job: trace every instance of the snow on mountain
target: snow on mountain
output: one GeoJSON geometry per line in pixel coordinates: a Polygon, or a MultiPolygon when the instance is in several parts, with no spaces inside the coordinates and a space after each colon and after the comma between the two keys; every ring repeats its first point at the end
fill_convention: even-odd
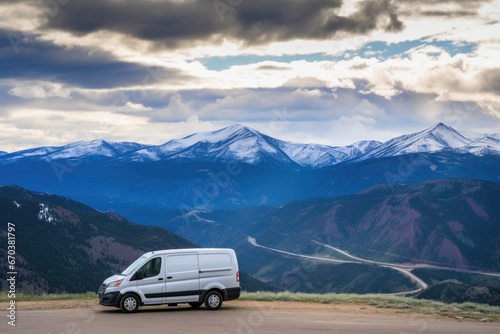
{"type": "Polygon", "coordinates": [[[171,140],[161,145],[148,145],[126,142],[116,143],[103,140],[95,140],[88,142],[81,141],[58,147],[40,147],[12,153],[0,153],[0,161],[12,161],[25,158],[36,158],[49,161],[58,159],[104,157],[125,162],[139,162],[176,160],[219,161],[225,162],[234,161],[255,164],[265,161],[285,165],[297,165],[316,168],[330,166],[343,162],[355,162],[369,159],[424,152],[452,151],[458,154],[469,153],[480,156],[488,154],[500,154],[500,134],[489,135],[457,131],[440,123],[421,132],[401,136],[382,143],[375,141],[362,141],[346,146],[335,147],[315,144],[303,144],[284,141],[265,135],[253,129],[237,124],[216,131],[197,133],[178,139],[171,140]]]}
{"type": "Polygon", "coordinates": [[[292,160],[302,166],[312,166],[319,167],[336,163],[342,158],[336,155],[332,147],[314,144],[300,144],[275,140],[274,144],[292,160]]]}
{"type": "Polygon", "coordinates": [[[500,154],[500,136],[491,135],[493,136],[485,136],[476,140],[464,147],[463,151],[474,154],[480,156],[487,154],[500,154]]]}
{"type": "Polygon", "coordinates": [[[135,150],[139,149],[144,145],[133,143],[112,143],[100,139],[87,142],[77,142],[65,146],[60,150],[49,155],[48,157],[52,159],[62,159],[83,157],[93,155],[93,156],[112,157],[116,157],[135,150]]]}
{"type": "Polygon", "coordinates": [[[303,144],[284,141],[265,135],[251,128],[237,124],[215,131],[198,133],[179,139],[174,139],[158,146],[151,146],[134,152],[123,159],[131,161],[152,161],[178,159],[232,161],[237,161],[254,164],[266,159],[270,159],[282,164],[297,164],[301,166],[318,168],[335,164],[361,155],[381,144],[375,141],[363,141],[344,147],[334,147],[316,144],[303,144]]]}
{"type": "Polygon", "coordinates": [[[37,148],[29,149],[11,153],[9,154],[5,154],[4,158],[11,160],[14,160],[22,158],[35,157],[42,157],[54,152],[58,150],[60,148],[56,147],[41,147],[37,148]]]}
{"type": "Polygon", "coordinates": [[[383,143],[371,140],[367,141],[364,141],[360,141],[350,145],[343,147],[338,147],[337,150],[345,153],[346,157],[341,161],[345,161],[359,157],[364,155],[378,147],[383,143]]]}
{"type": "Polygon", "coordinates": [[[145,145],[134,143],[116,143],[108,142],[100,139],[88,142],[82,141],[71,143],[67,145],[58,147],[43,147],[25,150],[6,155],[7,160],[15,160],[25,158],[39,158],[46,161],[61,159],[77,158],[91,156],[117,157],[132,151],[145,147],[145,145]]]}
{"type": "MultiPolygon", "coordinates": [[[[234,125],[217,131],[196,133],[180,139],[174,139],[158,146],[153,146],[139,150],[133,154],[133,156],[128,159],[137,160],[159,160],[172,157],[176,154],[186,149],[199,143],[216,144],[226,141],[229,137],[234,136],[235,132],[239,131],[242,132],[242,127],[238,125],[234,125]]],[[[184,154],[178,155],[179,158],[191,155],[185,151],[184,154]]]]}
{"type": "Polygon", "coordinates": [[[203,159],[223,161],[232,161],[234,160],[254,164],[265,159],[269,159],[286,164],[294,162],[289,157],[267,140],[268,137],[253,129],[237,124],[215,131],[194,134],[185,138],[168,142],[162,146],[162,151],[168,151],[170,154],[170,158],[183,159],[203,159]]]}
{"type": "Polygon", "coordinates": [[[481,133],[469,131],[456,131],[458,132],[464,137],[469,139],[473,141],[477,141],[488,135],[486,135],[481,133]]]}
{"type": "Polygon", "coordinates": [[[418,133],[400,136],[383,143],[356,160],[365,160],[375,158],[394,156],[408,154],[424,152],[436,152],[445,150],[450,151],[462,152],[465,147],[474,141],[467,138],[452,128],[440,123],[418,133]]]}
{"type": "MultiPolygon", "coordinates": [[[[219,160],[235,160],[253,164],[265,159],[272,159],[282,164],[295,163],[302,166],[315,168],[332,165],[360,155],[380,143],[373,141],[360,142],[346,147],[333,147],[325,145],[311,144],[302,144],[283,141],[263,134],[251,128],[237,124],[216,131],[193,134],[184,138],[170,141],[158,148],[154,148],[155,152],[161,151],[167,158],[198,159],[202,158],[207,159],[215,158],[219,160]]],[[[147,155],[152,156],[150,148],[147,155]]],[[[137,152],[145,156],[146,152],[137,152]]],[[[163,158],[156,154],[157,159],[163,158]]]]}
{"type": "Polygon", "coordinates": [[[322,167],[329,166],[352,159],[361,155],[379,145],[381,143],[374,141],[366,141],[360,142],[344,147],[333,147],[325,145],[311,144],[300,144],[273,139],[273,144],[275,145],[286,154],[292,160],[302,166],[313,167],[317,168],[322,167]]]}

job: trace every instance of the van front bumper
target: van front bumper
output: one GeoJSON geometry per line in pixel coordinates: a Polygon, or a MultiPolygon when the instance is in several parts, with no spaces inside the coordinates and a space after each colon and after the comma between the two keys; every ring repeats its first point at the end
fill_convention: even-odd
{"type": "Polygon", "coordinates": [[[99,304],[105,306],[114,306],[118,307],[119,306],[119,302],[121,298],[121,294],[118,290],[113,292],[105,293],[99,293],[99,304]]]}

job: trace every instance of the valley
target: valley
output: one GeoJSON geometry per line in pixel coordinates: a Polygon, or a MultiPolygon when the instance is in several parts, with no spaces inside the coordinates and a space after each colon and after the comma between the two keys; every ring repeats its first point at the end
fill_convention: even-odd
{"type": "Polygon", "coordinates": [[[393,269],[402,273],[408,278],[420,288],[414,290],[403,292],[393,293],[390,295],[395,295],[410,296],[418,293],[428,288],[429,286],[425,281],[413,273],[414,269],[420,268],[427,269],[436,269],[442,271],[447,271],[487,276],[500,277],[500,273],[476,271],[437,266],[425,264],[415,264],[411,265],[407,264],[390,263],[374,261],[361,258],[352,255],[345,251],[335,247],[319,243],[313,240],[314,243],[332,249],[341,254],[351,259],[351,261],[341,260],[327,257],[313,256],[293,253],[272,248],[260,245],[255,238],[249,236],[247,239],[250,244],[254,246],[275,252],[314,261],[321,261],[338,264],[341,263],[359,263],[372,264],[393,269]]]}
{"type": "Polygon", "coordinates": [[[355,261],[348,261],[338,260],[322,257],[314,256],[310,256],[286,252],[271,248],[263,246],[258,244],[254,237],[248,237],[248,242],[254,246],[262,248],[276,252],[312,260],[329,262],[334,263],[362,263],[375,264],[379,266],[390,268],[398,271],[402,273],[409,278],[414,283],[420,287],[418,289],[409,291],[403,292],[394,293],[393,295],[409,295],[420,292],[429,286],[422,280],[416,276],[411,273],[412,266],[401,265],[388,263],[382,263],[363,259],[350,255],[346,252],[336,248],[330,246],[324,245],[322,246],[328,247],[334,249],[338,252],[348,257],[353,259],[355,261]]]}

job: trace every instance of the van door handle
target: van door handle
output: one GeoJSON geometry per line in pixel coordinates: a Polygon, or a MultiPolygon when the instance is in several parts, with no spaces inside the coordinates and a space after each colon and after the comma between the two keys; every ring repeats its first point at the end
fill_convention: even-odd
{"type": "Polygon", "coordinates": [[[159,281],[163,280],[163,278],[158,278],[159,281]]]}
{"type": "Polygon", "coordinates": [[[167,279],[172,279],[173,277],[172,276],[168,276],[167,279]]]}

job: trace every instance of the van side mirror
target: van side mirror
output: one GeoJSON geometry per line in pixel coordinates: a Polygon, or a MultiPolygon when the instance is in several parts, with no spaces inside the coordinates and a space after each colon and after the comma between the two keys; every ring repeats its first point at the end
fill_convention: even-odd
{"type": "Polygon", "coordinates": [[[143,279],[143,271],[144,270],[140,269],[136,272],[135,277],[136,278],[134,279],[139,280],[143,279]]]}

